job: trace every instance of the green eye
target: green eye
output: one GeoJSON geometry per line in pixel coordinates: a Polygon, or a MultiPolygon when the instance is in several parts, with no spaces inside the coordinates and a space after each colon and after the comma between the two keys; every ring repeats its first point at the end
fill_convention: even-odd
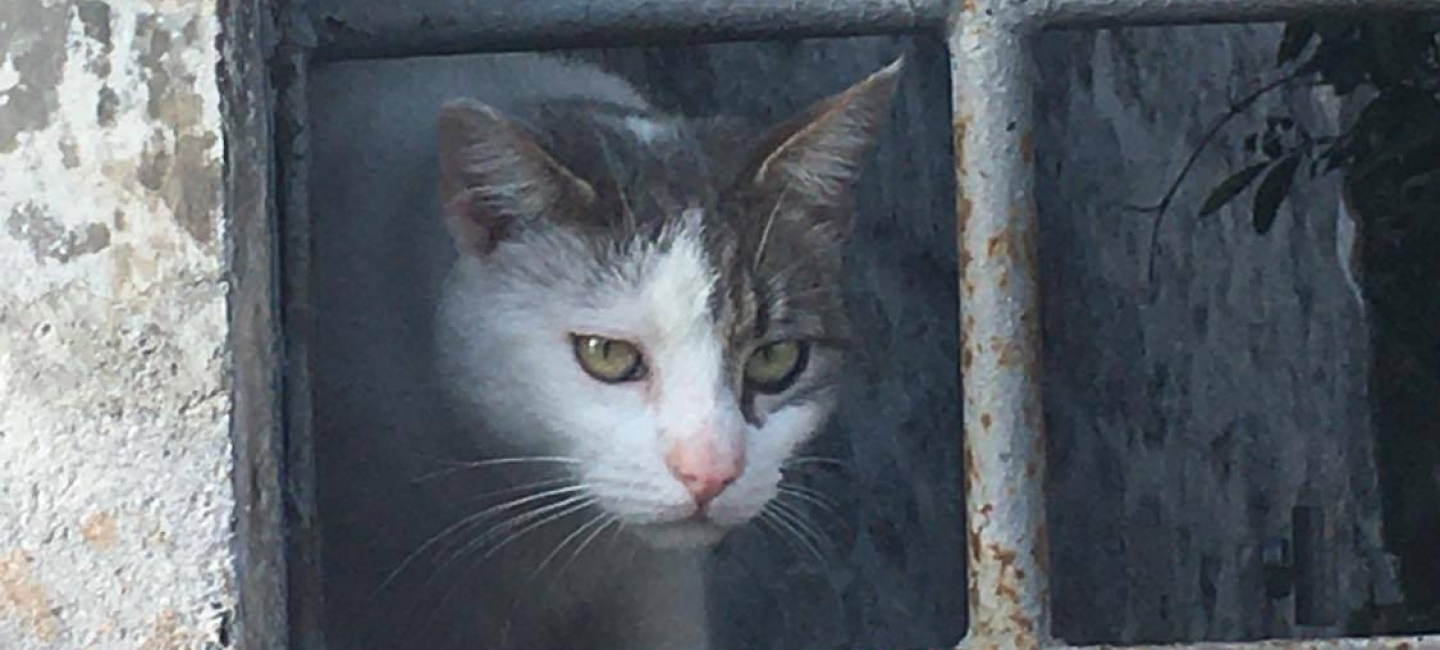
{"type": "Polygon", "coordinates": [[[755,350],[747,361],[745,367],[745,379],[748,386],[758,392],[765,393],[778,393],[789,387],[798,377],[804,369],[808,359],[808,347],[805,343],[793,341],[784,341],[765,345],[755,350]]]}
{"type": "Polygon", "coordinates": [[[576,359],[583,370],[596,379],[608,383],[617,383],[637,380],[644,376],[645,370],[640,352],[633,344],[623,341],[588,335],[574,335],[572,338],[576,359]]]}

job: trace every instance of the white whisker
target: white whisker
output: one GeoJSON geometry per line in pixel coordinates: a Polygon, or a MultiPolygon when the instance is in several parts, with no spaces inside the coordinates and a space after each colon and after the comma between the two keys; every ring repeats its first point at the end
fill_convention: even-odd
{"type": "Polygon", "coordinates": [[[781,528],[773,512],[769,510],[768,504],[758,514],[755,521],[761,525],[761,530],[768,532],[779,540],[797,556],[803,553],[795,542],[786,534],[786,530],[781,528]]]}
{"type": "Polygon", "coordinates": [[[445,460],[437,462],[449,465],[448,467],[410,479],[413,484],[469,470],[508,465],[535,464],[548,464],[579,465],[581,461],[571,458],[555,456],[534,456],[532,457],[516,457],[498,458],[475,461],[463,461],[445,460]]]}
{"type": "Polygon", "coordinates": [[[846,463],[839,459],[831,457],[807,455],[801,456],[794,456],[784,462],[784,467],[798,467],[808,465],[830,465],[840,467],[846,466],[846,463]]]}
{"type": "Polygon", "coordinates": [[[769,504],[774,507],[773,512],[776,518],[777,523],[791,532],[814,557],[822,570],[829,566],[810,535],[816,535],[806,527],[803,520],[798,518],[794,512],[777,499],[769,504]]]}
{"type": "Polygon", "coordinates": [[[600,512],[580,526],[564,537],[556,546],[539,564],[527,581],[527,584],[537,578],[549,563],[572,541],[584,533],[591,526],[599,522],[605,521],[608,515],[604,512],[600,512]]]}
{"type": "Polygon", "coordinates": [[[537,488],[559,485],[572,485],[575,481],[568,477],[555,477],[548,479],[531,482],[482,493],[466,498],[466,502],[482,501],[502,496],[525,492],[537,488]]]}
{"type": "Polygon", "coordinates": [[[559,573],[563,573],[566,568],[575,561],[588,545],[596,539],[606,529],[612,525],[620,521],[618,517],[605,512],[606,520],[602,525],[594,530],[591,534],[581,541],[576,550],[572,552],[570,559],[563,565],[559,568],[559,573]]]}
{"type": "Polygon", "coordinates": [[[790,496],[802,502],[810,504],[835,517],[839,517],[834,501],[817,491],[794,484],[781,484],[777,486],[781,494],[790,496]]]}
{"type": "Polygon", "coordinates": [[[440,542],[459,530],[480,522],[494,513],[546,498],[568,494],[584,489],[584,486],[573,485],[545,491],[493,505],[463,518],[431,537],[405,559],[382,583],[379,589],[384,590],[414,561],[433,545],[440,542]]]}
{"type": "Polygon", "coordinates": [[[490,557],[509,544],[530,532],[555,521],[580,511],[595,503],[595,499],[587,494],[564,500],[557,504],[533,511],[528,519],[534,519],[543,512],[552,511],[561,506],[572,505],[570,507],[528,524],[504,538],[500,543],[492,547],[482,556],[482,560],[490,557]]]}
{"type": "Polygon", "coordinates": [[[456,553],[452,555],[436,573],[437,576],[455,560],[483,548],[486,541],[494,539],[494,535],[514,526],[521,520],[531,520],[545,513],[552,513],[509,534],[483,554],[471,567],[462,571],[455,577],[456,583],[442,597],[437,611],[441,610],[468,576],[496,552],[515,540],[540,527],[580,511],[594,503],[594,499],[587,494],[576,496],[523,513],[500,524],[468,543],[456,553]]]}

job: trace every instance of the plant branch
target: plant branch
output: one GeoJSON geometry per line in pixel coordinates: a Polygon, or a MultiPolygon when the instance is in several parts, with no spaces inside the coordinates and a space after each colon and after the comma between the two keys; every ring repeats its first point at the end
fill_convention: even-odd
{"type": "Polygon", "coordinates": [[[1186,162],[1158,203],[1152,206],[1126,206],[1128,210],[1154,213],[1155,217],[1150,235],[1149,256],[1147,263],[1147,284],[1153,284],[1155,271],[1159,234],[1163,219],[1184,181],[1197,163],[1201,154],[1215,139],[1223,128],[1236,117],[1249,109],[1259,99],[1270,92],[1311,72],[1300,68],[1264,85],[1233,103],[1227,112],[1215,120],[1192,151],[1186,162]]]}

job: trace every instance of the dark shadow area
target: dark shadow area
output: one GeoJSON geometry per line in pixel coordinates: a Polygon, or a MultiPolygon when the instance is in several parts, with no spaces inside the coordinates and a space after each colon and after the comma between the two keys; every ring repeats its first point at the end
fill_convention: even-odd
{"type": "MultiPolygon", "coordinates": [[[[1371,303],[1371,344],[1375,355],[1371,382],[1372,416],[1375,424],[1388,549],[1399,559],[1399,575],[1406,602],[1361,613],[1361,623],[1383,632],[1440,631],[1440,179],[1433,170],[1427,177],[1414,178],[1407,174],[1380,174],[1379,186],[1351,194],[1364,221],[1365,287],[1371,303]]],[[[1416,166],[1440,171],[1440,148],[1434,148],[1416,166]]]]}

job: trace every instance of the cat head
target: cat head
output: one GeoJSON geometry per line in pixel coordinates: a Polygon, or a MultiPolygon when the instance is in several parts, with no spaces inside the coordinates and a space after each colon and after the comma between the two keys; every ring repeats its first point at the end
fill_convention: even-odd
{"type": "Polygon", "coordinates": [[[436,341],[450,390],[462,406],[513,450],[568,459],[575,479],[592,502],[658,547],[716,543],[727,530],[753,519],[778,492],[783,466],[822,427],[831,409],[849,334],[840,287],[843,248],[851,229],[851,188],[889,110],[901,64],[897,62],[769,130],[752,130],[726,120],[690,121],[581,101],[548,103],[519,118],[470,101],[446,105],[438,122],[441,198],[450,232],[461,253],[442,297],[436,341]]]}

